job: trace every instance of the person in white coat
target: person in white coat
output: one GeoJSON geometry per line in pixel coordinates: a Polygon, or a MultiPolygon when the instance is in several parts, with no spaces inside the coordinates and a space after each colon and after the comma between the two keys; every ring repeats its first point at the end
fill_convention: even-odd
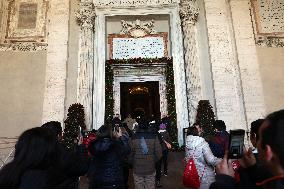
{"type": "Polygon", "coordinates": [[[211,184],[215,181],[215,175],[214,168],[221,160],[213,155],[208,143],[206,142],[204,138],[198,136],[198,129],[195,127],[189,127],[187,133],[185,153],[185,158],[187,163],[190,157],[193,157],[198,173],[200,180],[200,189],[208,189],[211,184]]]}

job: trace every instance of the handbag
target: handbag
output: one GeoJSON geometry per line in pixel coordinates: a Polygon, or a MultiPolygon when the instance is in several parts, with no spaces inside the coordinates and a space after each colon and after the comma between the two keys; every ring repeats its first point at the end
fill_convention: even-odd
{"type": "Polygon", "coordinates": [[[190,157],[186,165],[183,176],[183,183],[186,187],[194,189],[196,189],[200,188],[200,182],[199,177],[193,157],[190,157]]]}
{"type": "Polygon", "coordinates": [[[189,159],[186,165],[183,176],[183,183],[186,187],[194,189],[199,189],[201,184],[200,180],[201,180],[203,176],[205,171],[206,165],[204,167],[203,173],[201,177],[199,177],[198,173],[194,160],[194,153],[196,149],[197,148],[195,148],[192,155],[189,159]]]}

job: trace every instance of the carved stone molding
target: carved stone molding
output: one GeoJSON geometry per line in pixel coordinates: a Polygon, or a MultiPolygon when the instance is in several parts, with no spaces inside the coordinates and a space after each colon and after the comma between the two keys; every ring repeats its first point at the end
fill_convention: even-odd
{"type": "Polygon", "coordinates": [[[267,47],[279,47],[277,48],[282,47],[283,49],[284,45],[284,38],[280,38],[266,37],[260,37],[256,40],[256,44],[260,46],[267,47]]]}
{"type": "Polygon", "coordinates": [[[87,1],[83,1],[81,2],[80,3],[80,9],[75,13],[76,19],[77,17],[77,22],[81,28],[87,28],[92,29],[94,28],[94,24],[96,15],[94,9],[94,4],[91,2],[87,1]]]}
{"type": "Polygon", "coordinates": [[[122,20],[121,21],[122,29],[120,33],[121,34],[129,35],[136,38],[143,37],[150,34],[156,34],[157,32],[153,29],[154,27],[154,20],[149,21],[145,21],[143,22],[138,19],[134,22],[130,22],[122,20]]]}
{"type": "Polygon", "coordinates": [[[93,0],[96,7],[130,7],[147,6],[164,5],[174,4],[175,3],[179,3],[180,0],[138,0],[140,1],[136,0],[93,0]]]}
{"type": "Polygon", "coordinates": [[[196,0],[181,0],[180,5],[180,17],[182,22],[188,22],[194,25],[197,21],[199,13],[199,10],[196,4],[196,0]]]}
{"type": "Polygon", "coordinates": [[[0,51],[20,51],[29,52],[36,51],[47,50],[47,44],[43,44],[31,42],[19,42],[17,43],[1,44],[0,45],[0,51]]]}

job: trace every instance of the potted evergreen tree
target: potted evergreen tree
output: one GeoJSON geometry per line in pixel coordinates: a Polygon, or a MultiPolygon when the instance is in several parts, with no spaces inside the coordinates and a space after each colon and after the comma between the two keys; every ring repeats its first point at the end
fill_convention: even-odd
{"type": "Polygon", "coordinates": [[[63,144],[69,149],[71,150],[75,150],[74,147],[80,131],[80,127],[84,131],[86,127],[85,122],[84,106],[79,103],[73,103],[68,109],[67,119],[64,121],[65,125],[63,140],[63,144]]]}
{"type": "Polygon", "coordinates": [[[210,104],[209,100],[200,100],[198,104],[197,111],[196,119],[196,123],[200,125],[200,126],[203,130],[203,137],[207,140],[212,136],[214,135],[213,124],[215,120],[215,117],[212,106],[210,104]]]}

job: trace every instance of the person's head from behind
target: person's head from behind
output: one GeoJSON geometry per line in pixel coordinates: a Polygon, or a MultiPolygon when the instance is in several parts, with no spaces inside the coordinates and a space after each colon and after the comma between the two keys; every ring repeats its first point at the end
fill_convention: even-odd
{"type": "Polygon", "coordinates": [[[129,135],[126,129],[127,128],[127,124],[126,123],[122,123],[122,126],[120,127],[122,134],[125,134],[123,135],[129,136],[129,135]]]}
{"type": "Polygon", "coordinates": [[[275,175],[283,174],[284,172],[284,136],[284,110],[279,110],[281,111],[274,112],[270,114],[266,117],[259,130],[259,139],[257,143],[257,146],[259,154],[259,158],[266,167],[275,175]]]}
{"type": "Polygon", "coordinates": [[[259,134],[258,132],[260,127],[264,121],[264,119],[258,119],[256,120],[251,123],[250,134],[250,140],[253,146],[256,147],[258,139],[259,139],[259,134]]]}
{"type": "Polygon", "coordinates": [[[98,129],[96,135],[97,133],[97,138],[101,138],[99,139],[106,138],[112,138],[112,126],[111,128],[110,124],[105,124],[107,125],[103,125],[98,129]]]}
{"type": "Polygon", "coordinates": [[[226,126],[224,121],[222,120],[215,120],[213,124],[214,131],[217,132],[226,131],[226,126]]]}
{"type": "Polygon", "coordinates": [[[46,169],[50,167],[54,161],[56,157],[57,145],[57,141],[54,134],[49,130],[45,128],[38,127],[27,130],[21,134],[15,146],[15,150],[14,159],[9,163],[5,166],[3,168],[0,172],[0,186],[4,188],[17,188],[20,181],[21,177],[25,171],[29,170],[46,169]]]}
{"type": "Polygon", "coordinates": [[[159,129],[162,130],[166,130],[166,126],[167,128],[166,124],[162,123],[159,125],[159,129]]]}
{"type": "Polygon", "coordinates": [[[148,130],[149,125],[148,124],[147,120],[145,119],[146,118],[141,116],[137,121],[139,130],[148,130]]]}
{"type": "Polygon", "coordinates": [[[199,123],[195,123],[191,126],[194,127],[197,129],[199,137],[200,136],[201,136],[203,132],[203,130],[199,123]]]}
{"type": "Polygon", "coordinates": [[[199,132],[197,128],[198,127],[193,126],[191,128],[190,126],[187,130],[187,136],[191,135],[194,136],[199,136],[199,132]]]}
{"type": "Polygon", "coordinates": [[[57,121],[50,121],[45,123],[40,127],[48,129],[52,132],[57,136],[58,140],[61,140],[62,138],[62,130],[61,123],[57,121]]]}

